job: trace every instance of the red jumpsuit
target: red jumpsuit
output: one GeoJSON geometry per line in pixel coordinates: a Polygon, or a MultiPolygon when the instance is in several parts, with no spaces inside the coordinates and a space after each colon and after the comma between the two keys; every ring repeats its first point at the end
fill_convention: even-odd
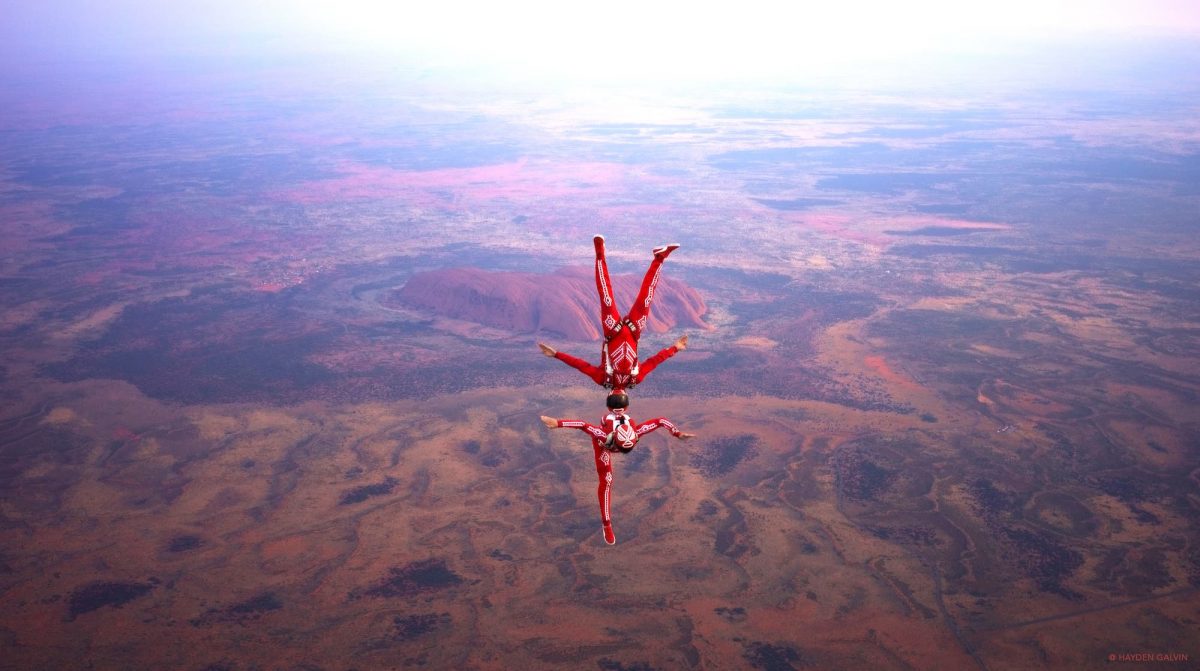
{"type": "Polygon", "coordinates": [[[639,365],[637,350],[639,337],[646,326],[663,262],[678,245],[668,245],[657,249],[633,305],[623,319],[616,307],[605,256],[604,240],[602,236],[595,236],[594,241],[596,255],[595,276],[600,302],[600,316],[604,340],[601,352],[601,366],[595,366],[579,358],[560,352],[555,353],[555,358],[579,370],[599,384],[615,391],[630,388],[642,381],[655,367],[679,351],[673,346],[664,349],[639,365]]]}
{"type": "MultiPolygon", "coordinates": [[[[594,453],[595,464],[599,480],[597,493],[606,540],[610,545],[616,542],[611,530],[610,495],[612,479],[611,452],[606,447],[606,441],[618,416],[610,413],[604,419],[601,426],[596,426],[582,420],[568,419],[558,419],[558,427],[578,428],[591,436],[594,453]]],[[[667,418],[658,417],[636,425],[634,429],[638,438],[662,427],[667,428],[673,436],[680,437],[681,431],[667,418]]]]}

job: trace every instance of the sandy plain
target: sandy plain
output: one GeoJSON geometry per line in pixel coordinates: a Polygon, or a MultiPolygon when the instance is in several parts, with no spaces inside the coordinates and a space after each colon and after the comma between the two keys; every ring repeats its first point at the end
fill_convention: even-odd
{"type": "MultiPolygon", "coordinates": [[[[99,160],[114,155],[109,118],[75,140],[52,127],[15,123],[2,211],[17,224],[4,244],[0,438],[0,648],[13,668],[359,669],[380,668],[896,668],[1102,668],[1113,654],[1198,655],[1200,559],[1196,397],[1200,387],[1194,195],[1186,190],[1186,161],[1150,142],[1132,155],[1120,123],[1103,127],[1066,103],[1046,123],[1079,136],[1048,145],[1041,125],[994,108],[965,116],[851,97],[827,101],[833,118],[752,109],[660,105],[652,122],[605,124],[563,107],[525,119],[525,109],[466,100],[438,107],[439,124],[416,93],[368,98],[385,111],[359,115],[293,100],[299,111],[232,120],[198,106],[186,117],[125,118],[151,138],[186,137],[186,161],[144,151],[123,167],[47,154],[46,138],[99,160]],[[535,350],[540,334],[505,331],[389,305],[385,299],[417,271],[452,267],[531,272],[587,262],[592,233],[608,234],[615,272],[640,273],[654,244],[682,240],[666,271],[701,293],[711,327],[635,392],[634,417],[667,416],[700,438],[686,444],[655,434],[616,464],[614,548],[600,540],[592,460],[583,434],[543,429],[538,414],[599,419],[602,390],[535,350]],[[1114,152],[1129,165],[1184,166],[1162,178],[1133,180],[1103,171],[1114,152]],[[1011,168],[1013,152],[1051,176],[1035,181],[1011,168]],[[228,139],[242,133],[270,139],[272,152],[228,139]],[[885,131],[916,126],[930,134],[896,140],[885,131]],[[1153,222],[1132,233],[1123,226],[1131,211],[1153,222]],[[1081,188],[1073,170],[1107,188],[1081,188]],[[342,144],[352,118],[357,141],[342,144]]],[[[643,344],[652,352],[677,336],[666,332],[643,344]]],[[[597,343],[559,343],[582,356],[597,343]]]]}

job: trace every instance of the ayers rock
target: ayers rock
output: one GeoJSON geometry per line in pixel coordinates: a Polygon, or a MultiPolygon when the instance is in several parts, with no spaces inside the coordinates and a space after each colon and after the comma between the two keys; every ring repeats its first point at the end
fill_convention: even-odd
{"type": "MultiPolygon", "coordinates": [[[[549,332],[577,341],[596,340],[600,338],[598,297],[593,272],[590,268],[567,267],[548,274],[457,268],[418,273],[389,297],[389,302],[432,311],[438,315],[520,333],[549,332]]],[[[663,333],[676,327],[711,328],[701,319],[707,308],[697,291],[680,281],[668,278],[664,272],[657,285],[648,328],[651,332],[663,333]]],[[[643,275],[615,275],[613,281],[617,306],[623,314],[627,311],[640,285],[643,275]]]]}

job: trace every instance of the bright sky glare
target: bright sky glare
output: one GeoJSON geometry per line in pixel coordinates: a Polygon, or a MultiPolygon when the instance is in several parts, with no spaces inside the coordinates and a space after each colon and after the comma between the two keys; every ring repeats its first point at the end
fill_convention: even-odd
{"type": "Polygon", "coordinates": [[[760,0],[702,3],[673,0],[611,0],[603,4],[543,0],[403,2],[380,0],[105,0],[0,0],[0,12],[8,17],[0,31],[9,52],[25,50],[35,54],[108,55],[244,54],[251,52],[363,52],[452,66],[480,65],[552,75],[643,77],[674,76],[702,79],[813,72],[922,56],[983,53],[1005,43],[1069,40],[1096,36],[1200,38],[1200,3],[1195,0],[1008,0],[1004,2],[965,2],[961,0],[909,0],[905,2],[845,0],[835,3],[789,3],[760,0]]]}

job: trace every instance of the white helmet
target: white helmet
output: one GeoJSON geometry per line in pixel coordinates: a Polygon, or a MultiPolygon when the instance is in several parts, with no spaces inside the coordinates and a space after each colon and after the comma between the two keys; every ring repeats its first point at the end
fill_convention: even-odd
{"type": "Polygon", "coordinates": [[[606,437],[605,444],[606,449],[626,453],[633,449],[639,439],[631,418],[624,414],[610,414],[605,419],[605,424],[609,431],[606,437]]]}

